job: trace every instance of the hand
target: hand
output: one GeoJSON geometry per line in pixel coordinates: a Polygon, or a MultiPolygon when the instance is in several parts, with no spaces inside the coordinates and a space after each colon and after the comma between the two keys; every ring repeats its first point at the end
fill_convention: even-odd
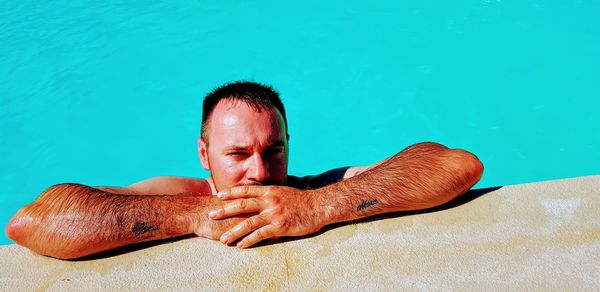
{"type": "Polygon", "coordinates": [[[317,232],[325,225],[324,211],[321,206],[321,197],[316,190],[299,190],[294,188],[281,186],[241,186],[220,192],[217,197],[230,202],[209,212],[209,218],[222,220],[222,219],[241,214],[258,213],[238,224],[220,237],[221,242],[229,244],[243,237],[236,245],[241,248],[246,248],[268,238],[277,238],[283,236],[299,236],[317,232]]]}
{"type": "Polygon", "coordinates": [[[193,231],[197,236],[217,240],[222,236],[222,234],[229,230],[233,227],[251,216],[251,214],[243,214],[217,221],[208,219],[208,211],[217,208],[222,208],[227,202],[211,196],[207,198],[206,205],[195,211],[192,221],[192,227],[193,231]]]}

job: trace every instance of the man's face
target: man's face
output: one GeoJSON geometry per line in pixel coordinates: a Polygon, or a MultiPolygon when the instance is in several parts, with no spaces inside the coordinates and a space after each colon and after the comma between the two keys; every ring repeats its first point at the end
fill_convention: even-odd
{"type": "Polygon", "coordinates": [[[288,143],[286,136],[287,131],[282,117],[278,110],[261,108],[258,110],[249,106],[244,102],[225,99],[220,101],[214,109],[208,121],[208,132],[206,136],[208,140],[208,144],[200,137],[199,142],[199,153],[203,167],[210,171],[217,190],[223,190],[234,186],[258,184],[267,185],[284,185],[287,181],[288,143]]]}

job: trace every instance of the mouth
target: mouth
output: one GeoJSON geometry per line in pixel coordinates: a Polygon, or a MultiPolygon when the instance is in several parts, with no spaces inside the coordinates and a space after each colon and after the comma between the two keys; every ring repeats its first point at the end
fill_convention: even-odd
{"type": "Polygon", "coordinates": [[[282,183],[283,182],[275,181],[266,181],[262,182],[251,182],[241,183],[235,186],[250,186],[254,185],[259,186],[278,185],[281,185],[282,183]]]}

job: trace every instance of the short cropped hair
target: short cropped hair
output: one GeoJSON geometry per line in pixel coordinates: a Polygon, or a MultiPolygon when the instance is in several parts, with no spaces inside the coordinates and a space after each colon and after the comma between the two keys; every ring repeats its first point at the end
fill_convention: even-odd
{"type": "Polygon", "coordinates": [[[216,88],[206,95],[203,101],[201,137],[208,143],[208,139],[207,135],[208,129],[208,122],[215,107],[221,100],[228,99],[245,102],[248,105],[257,109],[277,109],[282,116],[287,132],[287,120],[284,106],[279,96],[279,93],[270,86],[254,82],[246,81],[237,81],[225,84],[216,88]]]}

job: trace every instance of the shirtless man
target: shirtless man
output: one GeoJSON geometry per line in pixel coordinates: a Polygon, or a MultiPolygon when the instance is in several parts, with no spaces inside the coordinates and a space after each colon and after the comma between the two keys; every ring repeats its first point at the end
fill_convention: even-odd
{"type": "Polygon", "coordinates": [[[14,241],[40,254],[63,259],[76,258],[135,243],[193,234],[246,248],[266,239],[284,236],[300,236],[316,232],[326,225],[383,213],[430,208],[448,202],[471,188],[481,178],[483,166],[476,156],[464,150],[448,148],[436,143],[421,143],[410,146],[393,156],[371,166],[342,168],[329,171],[321,175],[298,178],[287,174],[288,144],[287,122],[284,108],[276,92],[270,87],[251,82],[234,82],[216,89],[204,98],[202,122],[202,134],[198,141],[198,149],[202,166],[211,172],[211,177],[204,179],[177,177],[155,177],[124,187],[91,187],[78,184],[60,184],[48,188],[32,203],[20,209],[7,225],[6,234],[14,241]]]}

